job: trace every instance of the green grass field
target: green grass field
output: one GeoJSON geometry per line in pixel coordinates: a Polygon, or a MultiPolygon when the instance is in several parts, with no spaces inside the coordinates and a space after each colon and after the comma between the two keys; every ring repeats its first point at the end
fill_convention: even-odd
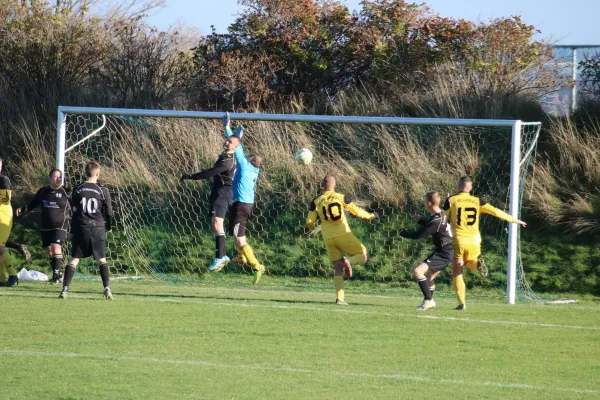
{"type": "Polygon", "coordinates": [[[3,372],[1,399],[78,399],[91,398],[124,399],[184,398],[205,399],[211,398],[246,399],[282,398],[305,399],[567,399],[600,398],[600,304],[589,300],[563,305],[528,303],[508,306],[500,299],[469,299],[467,312],[454,312],[455,300],[447,291],[437,298],[438,308],[422,314],[416,311],[419,290],[358,294],[351,281],[347,286],[348,308],[334,305],[333,289],[290,289],[267,277],[263,286],[253,288],[243,283],[227,284],[218,280],[194,285],[136,281],[114,281],[111,286],[116,299],[111,302],[102,299],[100,281],[74,280],[68,300],[57,300],[60,287],[26,282],[14,288],[0,288],[2,305],[0,357],[3,372]]]}

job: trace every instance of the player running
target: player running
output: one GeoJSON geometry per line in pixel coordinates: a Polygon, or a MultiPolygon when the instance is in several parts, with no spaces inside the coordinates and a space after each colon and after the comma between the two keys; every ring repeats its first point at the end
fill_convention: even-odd
{"type": "Polygon", "coordinates": [[[336,305],[348,305],[345,300],[343,275],[345,271],[347,278],[352,278],[352,265],[359,265],[368,262],[368,254],[366,249],[358,239],[352,234],[345,215],[345,210],[362,219],[370,221],[379,217],[377,213],[370,213],[355,205],[348,196],[335,192],[336,180],[333,175],[327,175],[322,181],[321,188],[324,192],[312,201],[306,223],[310,230],[315,229],[317,217],[321,220],[321,231],[326,249],[334,268],[334,282],[337,294],[336,305]],[[343,253],[348,254],[349,258],[343,257],[343,253]]]}
{"type": "MultiPolygon", "coordinates": [[[[232,197],[233,203],[231,207],[228,226],[229,234],[234,236],[235,246],[238,251],[238,257],[232,261],[244,264],[249,263],[253,270],[253,284],[258,283],[264,271],[264,267],[257,260],[251,247],[247,242],[245,234],[247,222],[252,213],[255,197],[255,190],[262,163],[262,157],[257,154],[245,154],[241,143],[234,149],[234,155],[237,166],[233,179],[232,190],[233,192],[232,197]]],[[[230,126],[230,119],[228,112],[223,118],[226,138],[232,137],[233,133],[230,126]]],[[[235,136],[242,138],[245,129],[241,125],[237,127],[235,136]]]]}
{"type": "Polygon", "coordinates": [[[67,297],[70,284],[75,272],[79,259],[93,256],[99,264],[100,273],[104,290],[104,297],[109,300],[113,299],[109,284],[109,267],[106,261],[106,233],[111,231],[112,225],[113,212],[109,190],[105,187],[99,185],[98,180],[101,169],[99,164],[93,160],[86,164],[85,172],[88,179],[73,190],[71,201],[73,214],[72,229],[72,259],[66,267],[62,290],[58,298],[63,299],[67,297]]]}
{"type": "Polygon", "coordinates": [[[213,178],[212,190],[209,199],[210,204],[209,209],[209,214],[212,218],[212,228],[215,235],[215,258],[208,268],[211,271],[220,271],[230,260],[226,253],[226,241],[223,223],[228,209],[232,203],[232,186],[234,174],[236,167],[236,161],[234,155],[234,150],[239,146],[241,139],[235,135],[230,135],[223,144],[223,151],[217,159],[213,167],[195,174],[183,174],[180,180],[200,180],[213,178]]]}
{"type": "Polygon", "coordinates": [[[423,239],[431,235],[435,248],[434,252],[414,268],[413,272],[424,297],[422,304],[417,307],[417,310],[427,310],[436,306],[433,296],[435,288],[435,277],[452,262],[453,257],[452,236],[451,228],[447,217],[440,207],[441,198],[438,192],[433,191],[427,193],[424,199],[424,204],[430,215],[426,218],[422,219],[415,215],[415,221],[420,224],[420,228],[416,231],[411,232],[404,230],[400,231],[400,236],[412,239],[423,239]]]}
{"type": "Polygon", "coordinates": [[[16,216],[18,217],[40,206],[42,207],[40,227],[42,246],[46,248],[50,259],[50,263],[52,274],[51,284],[59,284],[62,278],[62,246],[67,237],[68,231],[68,226],[71,212],[70,193],[66,191],[62,184],[62,172],[57,168],[50,170],[49,177],[49,185],[38,190],[34,198],[26,205],[16,209],[16,216]]]}
{"type": "Polygon", "coordinates": [[[470,195],[473,187],[472,179],[468,176],[464,176],[459,179],[458,186],[459,193],[448,197],[445,202],[443,208],[451,223],[453,234],[454,257],[452,261],[453,277],[453,286],[456,292],[459,303],[455,310],[462,311],[466,310],[465,295],[466,288],[463,278],[463,265],[473,271],[478,270],[484,278],[488,276],[488,270],[483,261],[478,259],[480,255],[481,239],[479,224],[481,214],[488,214],[511,223],[516,223],[526,228],[527,224],[496,208],[477,197],[470,195]]]}

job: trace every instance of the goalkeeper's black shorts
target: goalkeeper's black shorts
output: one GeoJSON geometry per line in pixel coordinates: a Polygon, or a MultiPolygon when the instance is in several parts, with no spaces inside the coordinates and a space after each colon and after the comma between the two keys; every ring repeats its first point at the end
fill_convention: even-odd
{"type": "Polygon", "coordinates": [[[247,222],[252,213],[253,207],[253,203],[244,203],[235,201],[232,205],[229,220],[229,234],[235,237],[241,237],[245,236],[247,222]]]}
{"type": "Polygon", "coordinates": [[[221,218],[225,218],[227,214],[229,208],[232,203],[232,191],[230,186],[228,187],[222,187],[215,191],[211,192],[209,199],[209,216],[213,216],[221,218]]]}

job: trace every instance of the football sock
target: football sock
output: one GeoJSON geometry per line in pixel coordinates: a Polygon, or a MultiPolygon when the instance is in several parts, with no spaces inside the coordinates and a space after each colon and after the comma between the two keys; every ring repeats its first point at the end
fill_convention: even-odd
{"type": "Polygon", "coordinates": [[[9,276],[16,276],[17,274],[15,269],[13,263],[12,257],[8,251],[1,255],[0,256],[0,261],[3,265],[4,269],[9,276]]]}
{"type": "Polygon", "coordinates": [[[215,251],[215,257],[219,259],[224,257],[226,254],[226,241],[225,234],[223,233],[217,233],[215,236],[216,244],[215,251]]]}
{"type": "Polygon", "coordinates": [[[260,266],[259,262],[258,261],[254,255],[252,248],[247,244],[243,245],[245,246],[240,247],[239,251],[246,259],[248,263],[252,266],[254,270],[258,270],[260,266]]]}
{"type": "Polygon", "coordinates": [[[349,260],[351,265],[361,265],[366,263],[366,256],[363,254],[360,254],[349,257],[348,260],[349,260]]]}
{"type": "Polygon", "coordinates": [[[465,304],[465,292],[466,288],[464,280],[462,275],[459,276],[454,278],[457,297],[459,302],[459,304],[465,304]]]}
{"type": "Polygon", "coordinates": [[[433,285],[429,287],[430,292],[431,294],[432,299],[434,294],[435,289],[435,285],[433,285]]]}
{"type": "Polygon", "coordinates": [[[107,263],[102,263],[99,265],[100,273],[104,289],[109,287],[109,267],[107,263]]]}
{"type": "Polygon", "coordinates": [[[50,261],[51,269],[53,273],[53,277],[60,278],[61,274],[62,265],[62,261],[63,257],[62,254],[54,254],[50,259],[50,261]]]}
{"type": "Polygon", "coordinates": [[[244,254],[242,250],[240,249],[242,248],[238,248],[238,254],[239,258],[240,258],[245,262],[243,263],[247,263],[247,259],[244,254]]]}
{"type": "Polygon", "coordinates": [[[425,300],[430,300],[432,299],[432,295],[429,287],[429,283],[427,279],[428,278],[424,278],[420,280],[418,280],[418,284],[424,296],[425,300]]]}
{"type": "Polygon", "coordinates": [[[70,286],[71,281],[75,273],[75,268],[72,264],[68,264],[65,269],[65,271],[63,283],[63,290],[68,290],[68,286],[70,286]]]}
{"type": "Polygon", "coordinates": [[[344,290],[344,285],[343,276],[334,276],[334,282],[336,290],[337,299],[341,301],[345,301],[344,290]]]}
{"type": "Polygon", "coordinates": [[[470,270],[476,272],[477,270],[477,264],[478,264],[477,260],[470,260],[465,262],[465,266],[470,270]]]}

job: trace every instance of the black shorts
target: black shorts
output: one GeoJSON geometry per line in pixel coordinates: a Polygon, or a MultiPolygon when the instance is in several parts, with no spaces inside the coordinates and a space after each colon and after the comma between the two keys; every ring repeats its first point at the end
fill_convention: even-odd
{"type": "Polygon", "coordinates": [[[435,251],[424,260],[424,263],[426,263],[432,271],[437,272],[442,270],[451,264],[453,256],[453,250],[451,245],[443,247],[441,251],[435,251]]]}
{"type": "Polygon", "coordinates": [[[225,218],[227,213],[228,209],[232,203],[232,193],[231,189],[227,190],[222,189],[215,192],[211,192],[209,199],[209,216],[213,216],[221,218],[225,218]]]}
{"type": "Polygon", "coordinates": [[[58,229],[52,230],[45,230],[41,231],[41,238],[43,247],[47,247],[53,244],[57,244],[62,245],[65,241],[67,237],[67,233],[66,230],[58,229]]]}
{"type": "Polygon", "coordinates": [[[93,255],[96,260],[106,257],[106,232],[104,227],[80,227],[73,230],[72,241],[72,247],[71,256],[74,258],[85,258],[93,255]]]}
{"type": "Polygon", "coordinates": [[[235,237],[241,237],[245,236],[247,222],[252,213],[253,208],[253,204],[250,203],[234,202],[232,206],[229,221],[229,234],[235,237]]]}

